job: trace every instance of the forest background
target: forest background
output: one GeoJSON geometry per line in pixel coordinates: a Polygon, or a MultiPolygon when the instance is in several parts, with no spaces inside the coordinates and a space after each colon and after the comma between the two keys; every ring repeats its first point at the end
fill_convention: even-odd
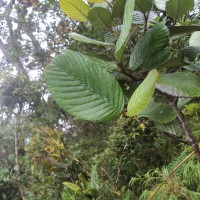
{"type": "MultiPolygon", "coordinates": [[[[93,16],[89,16],[87,20],[81,20],[65,14],[66,10],[60,8],[59,1],[55,0],[0,0],[0,65],[1,69],[0,76],[0,124],[0,199],[32,199],[36,200],[55,199],[79,200],[86,199],[121,199],[125,200],[138,199],[200,199],[200,170],[198,154],[195,150],[194,143],[198,144],[200,138],[199,125],[200,106],[199,101],[200,93],[198,89],[200,85],[199,74],[200,34],[199,1],[187,0],[157,0],[153,1],[141,0],[85,1],[91,10],[97,7],[107,10],[101,22],[93,16]],[[77,119],[68,114],[52,96],[47,88],[44,70],[54,58],[58,56],[64,48],[79,52],[85,55],[111,62],[115,60],[120,69],[109,73],[117,79],[126,93],[125,104],[128,104],[128,99],[145,78],[151,67],[133,72],[126,68],[130,55],[134,54],[134,58],[139,60],[136,68],[147,64],[152,65],[161,73],[191,72],[194,76],[182,86],[174,84],[178,92],[186,94],[184,99],[179,97],[179,108],[184,117],[184,123],[180,121],[182,115],[176,114],[165,103],[171,98],[161,98],[164,92],[159,90],[155,94],[155,98],[164,101],[150,117],[144,114],[136,117],[128,117],[124,110],[107,122],[100,123],[77,119]],[[123,31],[124,17],[128,14],[126,3],[134,3],[134,12],[131,11],[131,26],[124,46],[122,58],[119,58],[113,48],[123,31]],[[159,23],[163,24],[160,30],[169,39],[167,46],[163,43],[162,37],[156,31],[144,40],[145,35],[159,23]],[[193,141],[187,134],[187,126],[191,130],[193,141]],[[164,104],[165,108],[163,117],[160,109],[164,104]],[[149,46],[159,49],[155,53],[149,46]],[[84,39],[77,34],[84,35],[84,39]],[[93,42],[89,38],[96,39],[93,42]],[[160,124],[160,120],[166,122],[160,124]],[[149,50],[146,54],[144,49],[149,50]],[[159,55],[155,54],[161,51],[159,55]]],[[[82,0],[75,0],[78,6],[82,0]]],[[[180,77],[179,82],[186,79],[180,77]]]]}

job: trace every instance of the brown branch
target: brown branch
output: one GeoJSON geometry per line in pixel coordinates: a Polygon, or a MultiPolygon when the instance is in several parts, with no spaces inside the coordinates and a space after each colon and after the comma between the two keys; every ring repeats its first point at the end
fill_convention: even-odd
{"type": "Polygon", "coordinates": [[[171,104],[173,108],[177,115],[179,121],[186,134],[187,138],[187,143],[192,146],[193,149],[196,155],[198,161],[200,162],[200,152],[198,144],[195,138],[192,133],[191,129],[189,127],[185,118],[185,117],[181,111],[181,110],[178,109],[177,104],[177,99],[176,97],[175,101],[171,102],[171,104]]]}

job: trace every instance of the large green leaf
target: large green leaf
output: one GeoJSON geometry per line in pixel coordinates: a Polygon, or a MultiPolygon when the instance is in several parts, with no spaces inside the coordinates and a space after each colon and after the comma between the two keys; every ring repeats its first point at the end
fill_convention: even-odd
{"type": "MultiPolygon", "coordinates": [[[[160,52],[166,48],[169,44],[169,32],[167,28],[164,24],[160,23],[159,23],[155,25],[155,27],[148,31],[139,41],[135,46],[133,50],[130,58],[129,67],[133,70],[137,68],[145,62],[145,60],[149,60],[148,62],[156,56],[156,54],[160,54],[160,52]]],[[[161,55],[158,57],[162,57],[161,55]]]]}
{"type": "Polygon", "coordinates": [[[166,12],[169,17],[171,17],[176,20],[178,19],[189,12],[189,11],[193,10],[194,6],[194,0],[169,0],[168,2],[167,0],[166,7],[166,12]]]}
{"type": "Polygon", "coordinates": [[[126,0],[115,0],[113,5],[112,14],[113,18],[123,18],[125,5],[126,4],[126,0]]]}
{"type": "Polygon", "coordinates": [[[146,117],[158,124],[164,124],[168,123],[172,121],[176,118],[176,113],[175,113],[170,105],[165,103],[159,103],[155,102],[152,100],[144,110],[140,113],[138,117],[146,117]]]}
{"type": "Polygon", "coordinates": [[[151,10],[152,6],[152,5],[151,1],[145,0],[136,0],[135,2],[135,6],[134,10],[142,12],[144,14],[145,14],[151,10]]]}
{"type": "Polygon", "coordinates": [[[193,33],[192,34],[189,40],[189,45],[192,46],[199,46],[200,48],[200,31],[197,31],[193,33]]]}
{"type": "Polygon", "coordinates": [[[69,36],[74,39],[81,42],[92,44],[100,45],[105,46],[114,47],[116,46],[112,43],[108,43],[95,40],[84,36],[74,32],[70,32],[72,33],[69,33],[69,36]]]}
{"type": "Polygon", "coordinates": [[[118,115],[123,107],[124,99],[122,91],[118,83],[113,76],[108,73],[106,69],[108,68],[108,62],[102,61],[96,58],[92,58],[70,50],[66,50],[61,54],[54,58],[50,65],[46,67],[45,72],[45,77],[48,89],[52,93],[53,97],[58,104],[65,110],[70,114],[78,118],[93,121],[105,121],[110,119],[118,115]]]}
{"type": "Polygon", "coordinates": [[[142,112],[149,103],[150,102],[155,90],[155,85],[157,80],[159,76],[158,71],[154,69],[155,70],[150,71],[146,78],[144,80],[138,87],[134,92],[129,101],[127,111],[128,111],[127,114],[129,116],[136,116],[142,112]]]}
{"type": "Polygon", "coordinates": [[[60,0],[60,7],[61,9],[69,18],[74,19],[78,21],[83,22],[87,21],[87,18],[89,10],[89,6],[85,3],[84,4],[83,0],[60,0]]]}
{"type": "Polygon", "coordinates": [[[110,29],[112,26],[112,18],[111,14],[107,9],[100,7],[95,7],[93,8],[89,11],[88,20],[91,22],[92,26],[98,29],[110,29]]]}
{"type": "Polygon", "coordinates": [[[196,97],[200,96],[200,77],[196,75],[189,72],[175,72],[177,73],[164,74],[160,74],[160,76],[157,82],[156,87],[159,90],[164,93],[167,93],[168,95],[180,97],[196,97]]]}
{"type": "Polygon", "coordinates": [[[116,48],[115,53],[116,58],[120,60],[122,55],[123,50],[125,46],[125,44],[128,38],[130,30],[131,30],[132,20],[132,13],[134,8],[135,0],[127,0],[126,2],[124,14],[123,21],[122,29],[120,35],[116,44],[116,48]]]}

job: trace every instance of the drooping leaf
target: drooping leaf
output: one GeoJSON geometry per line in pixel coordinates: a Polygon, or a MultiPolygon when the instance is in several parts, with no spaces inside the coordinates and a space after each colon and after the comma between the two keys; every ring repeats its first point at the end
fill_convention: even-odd
{"type": "Polygon", "coordinates": [[[159,103],[155,102],[152,100],[141,113],[140,113],[138,117],[144,117],[148,118],[158,124],[164,124],[168,123],[172,121],[176,118],[176,114],[173,110],[169,104],[163,103],[159,103]]]}
{"type": "Polygon", "coordinates": [[[177,121],[179,120],[175,120],[171,122],[166,124],[155,124],[157,129],[162,132],[165,132],[171,134],[171,135],[180,136],[184,133],[184,131],[180,125],[181,124],[177,121]]]}
{"type": "Polygon", "coordinates": [[[130,29],[131,31],[132,17],[132,13],[134,8],[135,0],[127,0],[125,6],[124,16],[123,19],[123,23],[120,35],[117,41],[116,46],[115,54],[116,58],[120,60],[122,55],[123,50],[125,46],[125,44],[129,35],[130,29]]]}
{"type": "Polygon", "coordinates": [[[90,9],[88,5],[82,0],[60,0],[60,7],[63,12],[70,18],[81,22],[86,22],[87,20],[89,9],[90,9]]]}
{"type": "Polygon", "coordinates": [[[100,7],[96,7],[92,8],[89,12],[88,16],[88,20],[91,22],[92,26],[98,29],[110,29],[112,26],[112,18],[111,14],[107,9],[100,7]]]}
{"type": "Polygon", "coordinates": [[[155,70],[150,71],[146,78],[144,80],[138,87],[134,92],[130,99],[128,103],[127,112],[128,110],[127,115],[130,116],[136,116],[140,114],[150,102],[155,90],[155,85],[157,80],[159,76],[158,71],[154,69],[155,70]]]}
{"type": "Polygon", "coordinates": [[[126,4],[126,0],[115,0],[113,5],[112,14],[113,18],[123,18],[125,5],[126,4]]]}
{"type": "Polygon", "coordinates": [[[156,85],[156,89],[157,89],[164,93],[167,93],[168,95],[180,97],[196,97],[200,96],[200,77],[196,75],[189,72],[174,72],[176,73],[164,74],[160,74],[159,78],[156,85]]]}
{"type": "Polygon", "coordinates": [[[144,14],[145,14],[151,10],[152,6],[152,5],[151,1],[147,0],[136,0],[135,2],[135,6],[134,10],[142,12],[144,14]]]}
{"type": "Polygon", "coordinates": [[[164,24],[160,23],[159,23],[155,25],[155,27],[148,31],[139,41],[135,46],[131,54],[130,60],[129,63],[129,67],[133,70],[137,68],[144,63],[146,59],[150,60],[158,53],[166,48],[169,44],[169,32],[167,28],[164,24]]]}
{"type": "Polygon", "coordinates": [[[196,58],[197,57],[200,55],[200,46],[188,46],[184,47],[182,50],[181,48],[180,54],[182,57],[186,57],[189,58],[190,61],[194,61],[196,58]]]}
{"type": "Polygon", "coordinates": [[[168,2],[167,0],[166,7],[166,12],[169,17],[171,17],[175,20],[179,19],[181,17],[186,14],[194,8],[194,0],[169,0],[168,2]]]}
{"type": "Polygon", "coordinates": [[[192,34],[189,40],[189,46],[199,46],[200,48],[200,31],[196,31],[193,33],[192,34]]]}
{"type": "Polygon", "coordinates": [[[170,34],[173,35],[177,34],[188,33],[196,31],[200,31],[200,26],[172,26],[170,27],[169,28],[170,34]]]}
{"type": "Polygon", "coordinates": [[[107,0],[88,0],[89,3],[102,3],[106,1],[107,0]]]}
{"type": "Polygon", "coordinates": [[[69,36],[74,39],[78,41],[86,43],[99,45],[112,47],[116,46],[112,43],[108,43],[95,40],[84,36],[74,32],[70,32],[72,33],[69,33],[69,36]]]}
{"type": "Polygon", "coordinates": [[[123,107],[124,99],[122,91],[118,83],[112,75],[107,72],[107,70],[109,67],[109,62],[103,61],[96,58],[92,58],[70,50],[66,50],[61,54],[54,58],[50,65],[46,67],[45,72],[45,76],[48,89],[52,93],[53,97],[57,103],[61,105],[62,108],[70,114],[78,118],[93,121],[105,121],[110,119],[116,116],[120,112],[123,107]]]}
{"type": "Polygon", "coordinates": [[[154,0],[154,3],[158,9],[163,10],[165,10],[166,6],[166,2],[169,0],[154,0]]]}

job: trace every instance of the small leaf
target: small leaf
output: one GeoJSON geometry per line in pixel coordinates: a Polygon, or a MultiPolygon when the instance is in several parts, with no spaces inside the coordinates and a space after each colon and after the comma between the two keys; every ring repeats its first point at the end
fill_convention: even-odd
{"type": "Polygon", "coordinates": [[[152,3],[148,0],[136,0],[135,2],[135,6],[134,10],[142,12],[144,14],[145,14],[150,11],[152,7],[152,3]]]}
{"type": "Polygon", "coordinates": [[[107,72],[107,70],[110,66],[108,62],[95,58],[91,58],[80,53],[68,50],[64,50],[62,54],[54,58],[50,65],[45,68],[45,75],[47,86],[49,90],[52,94],[56,102],[62,106],[64,110],[65,110],[72,115],[79,118],[92,121],[99,121],[99,122],[108,120],[118,115],[123,107],[124,101],[124,97],[121,89],[118,83],[112,75],[107,72]]]}
{"type": "Polygon", "coordinates": [[[81,188],[78,186],[72,183],[68,182],[63,182],[63,185],[75,192],[77,192],[81,191],[81,188]]]}
{"type": "Polygon", "coordinates": [[[189,46],[199,46],[200,48],[200,31],[197,31],[193,33],[192,34],[189,40],[189,46]]]}
{"type": "Polygon", "coordinates": [[[69,36],[74,39],[78,41],[90,44],[93,44],[112,47],[116,46],[112,43],[108,43],[95,40],[84,36],[74,32],[70,32],[72,33],[69,33],[69,36]]]}
{"type": "Polygon", "coordinates": [[[126,0],[115,0],[113,5],[112,14],[113,18],[123,18],[125,5],[126,4],[126,0]]]}
{"type": "Polygon", "coordinates": [[[166,7],[166,12],[168,16],[174,18],[172,19],[177,20],[181,17],[186,14],[190,11],[193,10],[194,6],[194,0],[169,0],[168,2],[167,0],[166,7]]]}
{"type": "Polygon", "coordinates": [[[112,26],[112,19],[111,14],[107,9],[100,7],[95,7],[93,8],[89,11],[88,20],[91,22],[92,26],[98,29],[110,29],[112,26]]]}
{"type": "Polygon", "coordinates": [[[138,117],[146,117],[158,124],[164,124],[168,123],[172,121],[176,118],[176,114],[173,110],[169,104],[163,103],[159,103],[155,102],[152,100],[144,110],[140,113],[138,117]]]}
{"type": "Polygon", "coordinates": [[[88,5],[81,0],[60,0],[60,7],[63,12],[70,18],[81,22],[86,22],[87,20],[88,13],[90,8],[89,7],[88,5]]]}
{"type": "Polygon", "coordinates": [[[196,75],[189,72],[175,72],[177,73],[164,74],[160,74],[160,76],[158,80],[156,85],[156,89],[157,89],[164,93],[167,93],[168,95],[180,97],[196,97],[200,96],[200,77],[196,75]]]}
{"type": "Polygon", "coordinates": [[[154,93],[155,89],[155,85],[157,80],[159,76],[158,71],[154,69],[155,70],[150,71],[146,78],[144,80],[134,92],[129,101],[127,111],[128,109],[127,115],[130,116],[135,116],[141,113],[144,109],[149,103],[154,93]]]}
{"type": "Polygon", "coordinates": [[[120,60],[122,55],[123,50],[125,46],[125,44],[129,35],[130,29],[131,31],[132,19],[132,13],[134,8],[135,0],[127,0],[126,2],[124,14],[123,23],[120,35],[116,44],[115,56],[120,60]]]}
{"type": "Polygon", "coordinates": [[[200,55],[200,46],[188,46],[184,47],[182,50],[181,48],[180,54],[181,56],[189,58],[190,61],[194,61],[196,58],[197,57],[200,55]]]}

